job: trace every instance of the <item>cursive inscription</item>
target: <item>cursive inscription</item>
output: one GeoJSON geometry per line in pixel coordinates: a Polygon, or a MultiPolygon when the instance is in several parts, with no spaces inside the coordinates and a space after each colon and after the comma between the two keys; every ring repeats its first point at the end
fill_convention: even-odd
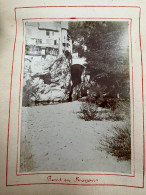
{"type": "Polygon", "coordinates": [[[61,177],[57,178],[53,178],[52,176],[48,176],[47,179],[49,182],[61,182],[62,180],[62,178],[61,177]]]}
{"type": "Polygon", "coordinates": [[[92,184],[93,183],[98,182],[98,179],[84,178],[77,176],[78,177],[68,178],[51,176],[48,176],[47,178],[48,182],[52,182],[55,183],[56,181],[56,183],[60,182],[69,183],[83,183],[87,184],[88,183],[92,184]]]}
{"type": "Polygon", "coordinates": [[[98,182],[98,179],[81,179],[80,177],[76,177],[74,182],[78,182],[87,183],[98,182]]]}

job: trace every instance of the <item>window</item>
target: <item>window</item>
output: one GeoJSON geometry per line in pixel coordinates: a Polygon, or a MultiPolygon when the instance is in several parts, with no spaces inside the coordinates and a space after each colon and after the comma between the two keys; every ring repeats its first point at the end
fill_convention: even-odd
{"type": "Polygon", "coordinates": [[[70,37],[71,36],[67,35],[67,40],[70,41],[70,37]]]}
{"type": "Polygon", "coordinates": [[[54,45],[57,45],[57,40],[54,40],[54,45]]]}
{"type": "Polygon", "coordinates": [[[46,35],[49,36],[50,36],[50,31],[46,31],[46,35]]]}
{"type": "Polygon", "coordinates": [[[42,43],[42,39],[36,39],[36,44],[41,44],[42,43]]]}
{"type": "Polygon", "coordinates": [[[54,36],[54,31],[52,31],[52,36],[54,36]]]}

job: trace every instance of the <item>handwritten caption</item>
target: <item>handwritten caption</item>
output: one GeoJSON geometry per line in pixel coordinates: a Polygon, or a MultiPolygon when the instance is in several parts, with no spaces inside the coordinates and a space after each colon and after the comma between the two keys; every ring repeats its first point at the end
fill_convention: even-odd
{"type": "Polygon", "coordinates": [[[48,182],[55,183],[63,183],[61,182],[66,183],[86,183],[84,184],[90,183],[94,183],[98,182],[98,179],[82,178],[84,177],[76,176],[71,178],[59,177],[52,176],[48,176],[47,179],[48,182]]]}

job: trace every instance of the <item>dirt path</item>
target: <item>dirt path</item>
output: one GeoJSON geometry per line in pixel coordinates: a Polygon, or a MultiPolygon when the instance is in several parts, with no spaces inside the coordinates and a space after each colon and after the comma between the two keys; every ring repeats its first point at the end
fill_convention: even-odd
{"type": "Polygon", "coordinates": [[[79,109],[81,103],[77,101],[73,102],[60,104],[44,106],[24,107],[22,109],[22,126],[21,141],[22,139],[21,150],[24,152],[26,146],[24,139],[29,143],[29,153],[28,158],[25,153],[25,160],[23,153],[21,156],[21,171],[30,171],[30,166],[29,170],[23,166],[23,161],[28,161],[33,162],[33,166],[31,166],[31,171],[89,171],[110,172],[115,172],[130,173],[130,162],[124,161],[118,162],[115,157],[108,155],[103,151],[99,151],[99,141],[103,134],[107,134],[107,130],[113,126],[116,122],[108,121],[86,121],[79,119],[76,113],[79,109]]]}

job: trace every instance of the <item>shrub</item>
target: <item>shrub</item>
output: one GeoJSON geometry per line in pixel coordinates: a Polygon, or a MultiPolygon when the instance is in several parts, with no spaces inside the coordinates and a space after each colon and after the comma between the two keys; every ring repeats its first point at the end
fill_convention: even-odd
{"type": "MultiPolygon", "coordinates": [[[[98,110],[99,105],[94,103],[89,102],[83,102],[80,108],[80,113],[79,117],[87,121],[92,120],[105,120],[120,121],[124,121],[122,120],[129,121],[130,119],[130,101],[128,99],[125,99],[121,100],[112,100],[117,102],[113,104],[115,109],[111,108],[113,106],[109,106],[111,107],[106,109],[105,108],[101,108],[99,112],[99,108],[98,110]]],[[[86,101],[86,99],[84,100],[86,101]]],[[[109,101],[110,103],[110,100],[109,101]]]]}
{"type": "Polygon", "coordinates": [[[103,108],[110,108],[111,110],[115,110],[116,108],[118,99],[116,97],[112,97],[105,95],[104,89],[105,91],[104,87],[102,87],[99,85],[94,84],[90,86],[89,93],[87,98],[87,102],[94,103],[103,108]]]}
{"type": "Polygon", "coordinates": [[[98,86],[94,85],[92,86],[90,86],[89,93],[87,98],[87,102],[91,103],[100,104],[100,103],[102,100],[102,88],[101,90],[100,86],[96,85],[98,86]]]}
{"type": "Polygon", "coordinates": [[[130,125],[127,125],[127,124],[120,127],[118,126],[114,127],[111,133],[111,135],[104,136],[100,141],[101,149],[106,151],[109,154],[118,158],[118,160],[130,160],[131,158],[131,138],[130,125]]]}
{"type": "Polygon", "coordinates": [[[122,99],[118,101],[117,104],[115,112],[118,112],[122,114],[124,119],[127,119],[128,118],[129,120],[130,116],[130,100],[128,99],[122,99]]]}
{"type": "Polygon", "coordinates": [[[102,98],[102,100],[99,105],[104,108],[112,108],[110,109],[114,111],[116,109],[118,100],[116,99],[118,98],[112,98],[104,97],[106,98],[102,98]]]}
{"type": "Polygon", "coordinates": [[[31,97],[32,89],[31,82],[29,79],[27,82],[26,80],[26,84],[27,85],[23,86],[23,91],[22,102],[22,106],[30,106],[31,104],[31,97]]]}
{"type": "Polygon", "coordinates": [[[130,119],[130,103],[129,99],[121,99],[117,100],[117,102],[114,111],[112,108],[111,111],[111,118],[116,121],[124,120],[128,122],[130,119]]]}
{"type": "Polygon", "coordinates": [[[124,119],[124,118],[122,114],[118,112],[111,111],[109,114],[109,116],[108,120],[119,121],[125,120],[124,119]]]}
{"type": "Polygon", "coordinates": [[[79,111],[80,115],[79,116],[80,118],[86,120],[84,121],[96,120],[100,121],[104,120],[108,120],[119,121],[124,119],[124,117],[121,113],[117,111],[113,111],[109,109],[103,109],[99,111],[98,106],[98,105],[93,103],[83,102],[80,108],[80,113],[79,111]]]}
{"type": "Polygon", "coordinates": [[[84,121],[96,120],[97,111],[97,107],[96,104],[88,103],[82,103],[81,107],[80,108],[80,112],[81,114],[79,116],[80,118],[86,120],[84,121]]]}
{"type": "Polygon", "coordinates": [[[22,106],[27,106],[25,107],[30,106],[32,106],[33,102],[36,100],[37,103],[38,95],[37,97],[37,92],[39,88],[39,86],[37,82],[34,82],[30,77],[30,79],[26,81],[26,85],[23,86],[23,93],[22,106]],[[34,98],[34,100],[31,99],[34,98]]]}

